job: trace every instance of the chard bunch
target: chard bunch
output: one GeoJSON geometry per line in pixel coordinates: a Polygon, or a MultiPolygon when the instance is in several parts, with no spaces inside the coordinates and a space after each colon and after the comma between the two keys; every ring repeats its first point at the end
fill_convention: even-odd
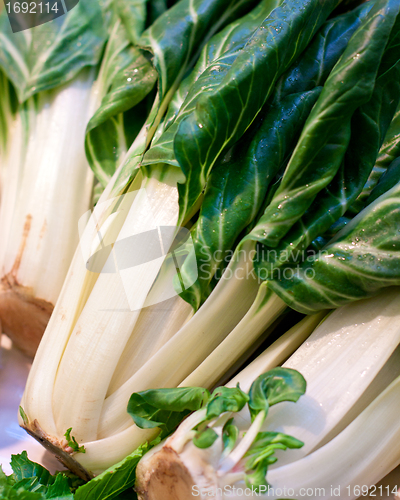
{"type": "MultiPolygon", "coordinates": [[[[126,458],[135,466],[143,444],[158,437],[158,426],[140,428],[126,411],[131,395],[159,387],[203,387],[211,390],[267,337],[289,306],[310,314],[375,294],[382,287],[399,284],[397,240],[392,231],[374,231],[377,221],[385,220],[385,228],[398,223],[398,185],[391,166],[384,177],[375,176],[378,191],[385,181],[385,194],[370,204],[371,198],[363,199],[366,206],[340,233],[337,226],[342,217],[351,218],[350,210],[371,178],[376,161],[392,141],[400,95],[398,35],[400,6],[396,0],[371,1],[341,16],[334,15],[339,1],[266,0],[248,3],[225,0],[180,0],[142,33],[131,51],[147,47],[152,55],[136,59],[144,71],[136,81],[135,61],[124,77],[134,83],[126,87],[111,78],[100,107],[88,127],[85,150],[96,173],[105,188],[87,224],[82,224],[80,247],[73,260],[62,291],[35,358],[21,404],[20,424],[86,480],[126,458]],[[137,118],[148,102],[150,110],[144,123],[133,119],[137,137],[129,143],[128,113],[137,118]],[[334,233],[335,239],[309,262],[306,251],[334,233]],[[102,132],[119,152],[119,163],[99,147],[102,132]],[[388,266],[371,266],[365,253],[388,266]],[[181,226],[191,233],[177,243],[181,226]],[[339,281],[330,287],[332,267],[339,281]],[[294,272],[288,280],[281,272],[286,268],[294,272]],[[225,279],[217,280],[218,272],[225,269],[225,279]],[[149,238],[144,245],[137,237],[144,234],[149,238]],[[227,267],[223,255],[233,253],[227,267]],[[366,238],[354,237],[368,228],[366,238]],[[199,265],[204,251],[207,266],[199,265]],[[310,267],[317,279],[308,280],[310,267]],[[173,279],[176,293],[170,292],[173,279]],[[156,97],[152,91],[157,79],[156,97]]],[[[116,27],[130,12],[119,13],[116,27]]],[[[111,37],[105,55],[112,57],[111,37]]]]}

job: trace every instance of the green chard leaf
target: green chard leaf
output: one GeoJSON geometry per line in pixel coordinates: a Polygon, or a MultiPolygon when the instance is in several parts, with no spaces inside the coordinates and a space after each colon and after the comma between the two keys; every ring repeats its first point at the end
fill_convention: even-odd
{"type": "Polygon", "coordinates": [[[268,282],[268,287],[277,294],[293,309],[306,314],[311,314],[322,309],[335,308],[353,301],[374,295],[383,287],[400,285],[400,234],[398,230],[400,226],[400,182],[369,205],[350,221],[328,245],[297,268],[290,279],[275,279],[268,282]]]}
{"type": "Polygon", "coordinates": [[[164,133],[153,142],[152,146],[144,158],[143,165],[155,163],[168,163],[179,166],[175,157],[174,146],[174,138],[181,122],[196,109],[196,105],[200,97],[213,90],[216,85],[220,84],[234,61],[250,38],[263,21],[280,2],[280,0],[264,0],[249,13],[225,27],[222,31],[213,36],[203,49],[196,65],[187,78],[184,79],[171,100],[165,120],[163,124],[164,133]]]}
{"type": "Polygon", "coordinates": [[[171,433],[190,412],[198,410],[206,404],[210,397],[209,391],[202,388],[191,387],[187,388],[179,388],[148,390],[132,394],[128,404],[128,411],[137,426],[144,429],[160,427],[163,436],[171,433]]]}
{"type": "Polygon", "coordinates": [[[277,367],[259,376],[252,384],[249,393],[250,400],[249,403],[250,413],[253,421],[259,412],[264,411],[267,415],[269,407],[284,401],[296,402],[306,391],[306,382],[304,378],[298,371],[292,369],[277,367]]]}
{"type": "MultiPolygon", "coordinates": [[[[114,20],[113,27],[106,49],[97,83],[99,87],[98,92],[102,97],[101,104],[90,120],[86,132],[85,147],[88,160],[97,178],[103,186],[107,184],[130,145],[127,141],[125,128],[124,113],[139,104],[152,90],[157,80],[157,72],[140,49],[132,45],[128,38],[128,33],[118,17],[114,20]]],[[[140,121],[139,128],[143,125],[144,118],[139,111],[139,116],[129,117],[140,121]]],[[[127,8],[131,4],[125,4],[127,8]]]]}
{"type": "Polygon", "coordinates": [[[378,0],[370,11],[350,40],[342,56],[330,74],[319,98],[308,118],[294,152],[285,171],[283,178],[270,204],[251,235],[252,238],[270,247],[275,247],[307,210],[320,191],[327,187],[334,178],[341,166],[351,138],[351,124],[356,110],[369,101],[373,94],[381,62],[400,8],[399,4],[394,0],[378,0]]]}
{"type": "MultiPolygon", "coordinates": [[[[378,76],[374,91],[370,101],[357,109],[352,118],[350,143],[338,172],[328,186],[319,192],[313,203],[300,220],[296,222],[275,248],[273,252],[263,252],[268,258],[261,263],[257,262],[256,267],[263,279],[273,275],[275,271],[281,267],[298,262],[304,255],[307,248],[316,237],[323,234],[341,217],[345,214],[362,190],[373,168],[385,135],[396,109],[396,104],[400,97],[400,63],[396,62],[389,71],[382,70],[382,76],[378,76]]],[[[386,52],[383,59],[381,66],[385,67],[386,52]]]]}
{"type": "Polygon", "coordinates": [[[146,26],[147,10],[146,4],[151,0],[114,0],[114,5],[116,6],[116,10],[127,32],[128,38],[133,45],[137,45],[140,38],[146,26]]]}
{"type": "Polygon", "coordinates": [[[76,7],[67,14],[57,18],[52,21],[28,30],[12,33],[5,8],[0,15],[0,66],[14,85],[20,102],[23,102],[38,92],[53,88],[71,80],[84,67],[97,65],[100,58],[107,34],[107,20],[100,3],[89,0],[80,0],[76,7]]]}
{"type": "Polygon", "coordinates": [[[186,178],[185,184],[179,185],[181,221],[183,220],[202,192],[211,169],[222,152],[233,145],[244,133],[266,102],[278,78],[294,61],[302,52],[338,2],[334,0],[319,2],[308,0],[300,4],[292,0],[286,0],[280,6],[273,10],[269,17],[262,23],[236,58],[222,81],[198,100],[195,110],[181,122],[174,142],[175,155],[186,178]]]}
{"type": "Polygon", "coordinates": [[[350,215],[355,215],[361,211],[366,204],[366,201],[384,173],[391,164],[400,154],[400,107],[399,105],[388,130],[383,144],[381,148],[374,167],[362,191],[348,211],[350,215]]]}
{"type": "Polygon", "coordinates": [[[151,111],[141,131],[132,146],[114,184],[113,193],[118,193],[134,175],[139,166],[143,155],[151,141],[164,115],[169,103],[179,86],[184,76],[197,59],[202,47],[212,35],[226,24],[250,9],[258,0],[181,0],[172,7],[166,11],[144,32],[137,45],[153,54],[152,63],[158,74],[158,92],[151,111]]]}
{"type": "MultiPolygon", "coordinates": [[[[303,125],[318,97],[326,78],[345,49],[350,38],[370,9],[371,5],[365,5],[355,11],[326,22],[296,64],[281,77],[269,104],[265,106],[253,124],[244,135],[215,166],[209,177],[198,220],[192,231],[198,270],[198,277],[196,283],[179,295],[196,309],[204,302],[211,290],[210,282],[217,270],[221,272],[229,260],[234,245],[242,231],[256,219],[266,200],[267,193],[278,172],[283,168],[288,157],[294,148],[303,125]]],[[[190,269],[192,262],[189,260],[182,268],[183,275],[190,269]]]]}
{"type": "Polygon", "coordinates": [[[375,187],[372,191],[366,202],[366,206],[371,203],[384,194],[400,182],[400,157],[391,163],[389,167],[379,180],[379,181],[375,187]]]}

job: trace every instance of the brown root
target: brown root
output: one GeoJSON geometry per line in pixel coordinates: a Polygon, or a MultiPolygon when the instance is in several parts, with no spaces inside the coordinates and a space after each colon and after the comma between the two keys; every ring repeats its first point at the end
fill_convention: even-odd
{"type": "Polygon", "coordinates": [[[136,471],[136,489],[139,500],[188,500],[193,497],[192,493],[192,489],[195,483],[189,471],[183,463],[177,453],[169,447],[163,447],[160,451],[156,452],[147,459],[140,461],[136,471]]]}
{"type": "Polygon", "coordinates": [[[53,310],[54,305],[42,299],[34,297],[32,290],[17,283],[13,276],[10,274],[3,277],[0,282],[0,316],[2,332],[8,335],[13,342],[15,346],[29,356],[33,357],[35,353],[53,310]]]}
{"type": "Polygon", "coordinates": [[[92,479],[93,475],[85,469],[74,458],[72,453],[65,440],[61,441],[50,436],[45,433],[36,420],[35,420],[27,425],[21,425],[25,430],[50,452],[66,467],[79,477],[86,481],[92,479]]]}

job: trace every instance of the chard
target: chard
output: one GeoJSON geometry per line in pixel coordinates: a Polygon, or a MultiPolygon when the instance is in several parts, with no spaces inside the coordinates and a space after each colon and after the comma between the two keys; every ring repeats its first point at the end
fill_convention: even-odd
{"type": "Polygon", "coordinates": [[[0,254],[1,272],[0,297],[0,315],[3,329],[21,349],[33,356],[57,299],[78,241],[76,225],[80,216],[90,205],[93,179],[82,147],[86,124],[93,111],[95,99],[93,88],[94,68],[99,61],[105,38],[103,27],[105,22],[100,4],[90,6],[85,0],[68,14],[43,25],[18,33],[12,33],[5,10],[0,17],[0,66],[8,78],[16,95],[14,102],[15,114],[8,130],[7,151],[2,160],[2,199],[0,221],[2,246],[0,254]]]}
{"type": "MultiPolygon", "coordinates": [[[[137,473],[137,488],[140,498],[155,499],[161,483],[171,484],[171,498],[189,498],[192,486],[213,491],[218,496],[225,486],[247,487],[252,486],[267,497],[278,498],[283,494],[274,494],[274,488],[292,488],[297,496],[301,487],[328,488],[333,485],[344,488],[358,484],[374,484],[391,471],[400,461],[400,453],[391,446],[392,440],[400,431],[395,402],[399,389],[399,371],[398,367],[400,332],[396,319],[400,299],[398,289],[383,291],[379,296],[342,307],[327,317],[283,365],[284,369],[297,370],[304,375],[307,382],[306,394],[295,404],[284,402],[269,409],[265,424],[262,417],[263,399],[259,381],[269,374],[259,376],[281,361],[278,354],[284,341],[280,340],[269,348],[233,379],[226,387],[232,389],[239,383],[242,390],[250,394],[249,407],[233,413],[229,408],[221,408],[221,414],[207,425],[215,434],[215,439],[202,449],[196,446],[193,431],[203,410],[199,410],[186,419],[174,434],[147,454],[139,463],[137,473]],[[382,467],[376,468],[370,452],[376,445],[382,467]],[[274,436],[278,436],[275,459],[267,452],[274,436]],[[261,448],[256,441],[268,439],[261,448]],[[293,445],[293,450],[282,452],[289,444],[293,445]],[[294,436],[295,440],[281,437],[286,435],[294,436]],[[269,485],[272,492],[266,493],[269,485]],[[227,431],[227,421],[231,429],[227,431]]],[[[312,316],[300,322],[297,328],[301,329],[312,320],[312,316]]],[[[269,389],[268,400],[273,397],[274,391],[269,389]]],[[[328,489],[323,498],[331,498],[328,489]]],[[[296,333],[295,326],[288,334],[296,333]]]]}
{"type": "MultiPolygon", "coordinates": [[[[36,438],[54,451],[70,467],[86,478],[98,473],[122,459],[156,433],[155,429],[140,430],[125,411],[130,394],[156,386],[179,385],[211,354],[239,322],[250,307],[257,293],[258,283],[256,278],[241,280],[253,266],[249,258],[242,264],[232,264],[240,273],[231,280],[225,280],[213,291],[212,299],[187,322],[189,305],[182,308],[178,300],[174,301],[180,319],[174,326],[166,325],[172,337],[161,340],[159,325],[165,313],[161,309],[141,327],[141,317],[149,292],[157,288],[157,274],[162,283],[162,259],[152,261],[147,270],[138,266],[118,274],[105,271],[113,268],[114,251],[112,245],[131,235],[142,232],[149,227],[166,226],[178,227],[181,222],[186,223],[198,207],[195,203],[182,213],[179,203],[185,179],[186,169],[162,164],[147,165],[137,169],[135,144],[110,180],[81,239],[81,248],[76,255],[31,370],[21,405],[27,418],[20,423],[36,438]],[[92,272],[85,268],[80,251],[84,252],[86,261],[103,246],[101,272],[92,272]],[[126,345],[132,352],[146,344],[147,359],[137,354],[129,367],[119,365],[126,345]],[[66,430],[73,428],[70,434],[86,452],[73,452],[65,438],[66,430]],[[129,291],[129,305],[121,283],[124,279],[129,291]],[[123,199],[115,200],[114,194],[124,194],[123,199]],[[154,354],[149,343],[158,346],[154,354]],[[232,313],[220,315],[229,308],[232,313]],[[214,335],[204,335],[212,330],[214,335]],[[133,311],[128,309],[134,303],[133,311]]],[[[254,62],[254,72],[258,80],[264,80],[265,58],[274,63],[269,73],[270,87],[297,57],[326,19],[337,2],[332,0],[323,4],[308,1],[302,10],[295,2],[288,0],[271,13],[271,20],[263,23],[277,23],[277,16],[288,14],[287,20],[281,19],[282,31],[260,26],[249,43],[245,45],[220,88],[229,93],[228,81],[234,81],[243,62],[254,62]],[[276,65],[276,42],[290,46],[289,53],[284,52],[281,64],[276,65]],[[270,43],[262,43],[265,36],[270,43]],[[255,44],[260,50],[254,53],[255,44]]],[[[242,128],[247,128],[265,101],[258,86],[251,83],[251,76],[248,70],[242,82],[249,99],[243,110],[242,128]]],[[[158,118],[151,115],[139,141],[150,142],[158,118]]],[[[276,307],[272,308],[272,316],[257,327],[263,330],[265,324],[273,321],[286,304],[275,297],[276,307]]],[[[172,232],[168,241],[163,242],[165,253],[169,250],[174,236],[172,232]]],[[[208,385],[205,377],[201,385],[208,385]]],[[[225,118],[221,123],[229,125],[225,118]]],[[[182,139],[181,126],[178,133],[182,139]]],[[[192,200],[197,203],[197,194],[192,200]]]]}

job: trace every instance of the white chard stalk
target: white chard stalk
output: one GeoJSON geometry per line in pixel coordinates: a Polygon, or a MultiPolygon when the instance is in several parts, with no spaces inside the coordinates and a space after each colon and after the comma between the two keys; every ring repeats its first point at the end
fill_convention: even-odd
{"type": "Polygon", "coordinates": [[[288,353],[290,342],[305,341],[282,366],[299,371],[307,381],[306,394],[296,403],[282,402],[271,407],[261,426],[260,413],[252,420],[247,406],[237,413],[228,413],[208,424],[219,436],[209,448],[199,449],[192,440],[193,426],[184,421],[175,433],[143,457],[137,468],[137,489],[140,499],[157,500],[162,490],[166,499],[183,500],[194,497],[205,498],[212,494],[216,498],[246,498],[246,453],[259,430],[287,434],[303,442],[304,446],[284,451],[276,450],[277,463],[269,466],[265,482],[257,489],[264,496],[270,498],[298,498],[301,488],[312,488],[311,498],[318,498],[318,488],[324,488],[322,498],[335,498],[331,486],[341,489],[342,497],[357,498],[355,485],[374,485],[400,463],[400,452],[394,444],[400,438],[400,424],[398,419],[400,388],[400,329],[398,318],[400,303],[399,289],[387,289],[376,297],[351,304],[338,309],[324,319],[311,335],[305,339],[325,313],[307,317],[289,331],[229,382],[227,386],[233,388],[239,383],[242,390],[246,392],[257,377],[280,364],[288,353]],[[222,442],[223,426],[231,416],[240,434],[235,446],[227,456],[222,442]],[[186,443],[183,447],[176,445],[180,442],[186,443]]]}
{"type": "MultiPolygon", "coordinates": [[[[75,256],[59,299],[36,355],[21,404],[27,418],[19,423],[40,440],[44,440],[56,447],[53,451],[84,478],[101,472],[120,460],[158,433],[158,429],[144,431],[136,426],[126,409],[131,394],[152,388],[187,386],[193,378],[198,385],[211,388],[248,350],[265,329],[272,324],[286,306],[273,294],[256,296],[260,285],[256,278],[248,277],[248,270],[252,264],[245,252],[230,264],[236,271],[233,279],[222,279],[203,306],[193,315],[191,307],[178,296],[162,302],[164,285],[170,277],[163,270],[163,258],[141,266],[119,269],[120,255],[116,256],[113,246],[154,228],[166,226],[176,227],[179,213],[177,182],[183,178],[179,169],[163,166],[152,168],[150,178],[139,171],[126,195],[110,199],[106,188],[81,236],[81,244],[75,256]],[[64,434],[71,426],[73,436],[86,453],[74,453],[68,448],[64,434]],[[84,266],[101,248],[102,254],[95,272],[84,266]],[[219,350],[227,341],[233,356],[222,356],[217,366],[214,357],[220,358],[219,350]],[[246,343],[241,339],[251,331],[246,343]],[[157,303],[157,290],[162,291],[157,303]],[[213,375],[207,368],[212,363],[213,375]]],[[[166,256],[173,241],[162,239],[163,251],[166,256]]],[[[128,256],[135,248],[127,246],[126,252],[128,256]]]]}
{"type": "Polygon", "coordinates": [[[6,155],[2,157],[2,173],[0,223],[0,238],[2,242],[0,250],[1,277],[0,286],[0,316],[2,328],[20,348],[30,355],[34,354],[59,294],[79,239],[77,228],[78,220],[90,206],[93,180],[93,176],[86,160],[84,148],[85,127],[92,111],[92,99],[93,73],[85,70],[71,82],[57,89],[40,93],[22,106],[10,128],[9,146],[6,155]]]}

